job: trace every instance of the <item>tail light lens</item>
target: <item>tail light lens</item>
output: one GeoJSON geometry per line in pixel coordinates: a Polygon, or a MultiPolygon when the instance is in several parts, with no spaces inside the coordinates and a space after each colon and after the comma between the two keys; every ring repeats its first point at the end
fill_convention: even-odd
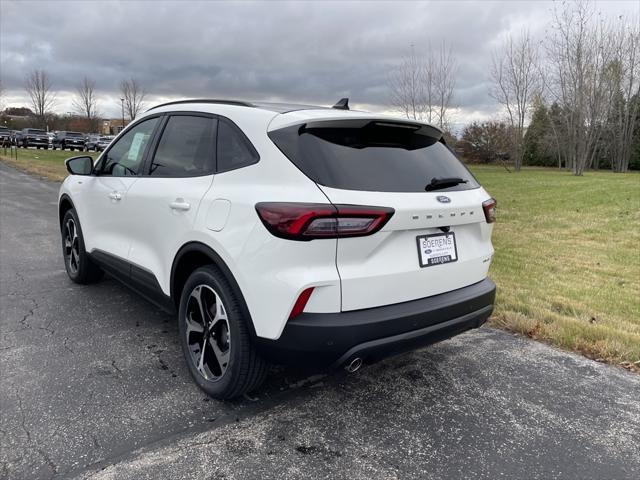
{"type": "Polygon", "coordinates": [[[490,198],[490,199],[483,202],[482,205],[485,216],[487,223],[494,223],[496,220],[496,213],[497,215],[496,209],[497,203],[494,198],[490,198]]]}
{"type": "Polygon", "coordinates": [[[363,206],[304,203],[291,203],[261,202],[256,205],[256,210],[266,228],[274,235],[281,238],[303,241],[324,238],[337,238],[363,236],[370,235],[380,230],[388,221],[395,212],[392,208],[363,206]]]}

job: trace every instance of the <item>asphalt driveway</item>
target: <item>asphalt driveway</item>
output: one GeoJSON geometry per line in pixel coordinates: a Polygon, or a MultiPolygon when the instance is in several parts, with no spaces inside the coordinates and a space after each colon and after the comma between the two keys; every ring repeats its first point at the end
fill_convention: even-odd
{"type": "Polygon", "coordinates": [[[487,327],[428,348],[366,367],[352,376],[342,372],[326,376],[276,369],[256,396],[225,404],[209,399],[191,382],[179,349],[175,320],[109,279],[92,286],[76,286],[67,279],[61,259],[56,211],[57,185],[32,178],[0,164],[0,478],[152,478],[338,478],[361,479],[384,478],[640,478],[640,376],[487,327]]]}

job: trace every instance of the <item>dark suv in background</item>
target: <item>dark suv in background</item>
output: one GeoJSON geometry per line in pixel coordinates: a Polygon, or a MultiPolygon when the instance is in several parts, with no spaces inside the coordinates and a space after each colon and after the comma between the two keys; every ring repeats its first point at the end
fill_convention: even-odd
{"type": "Polygon", "coordinates": [[[43,148],[48,149],[49,143],[48,135],[46,131],[41,129],[25,128],[16,134],[16,145],[20,147],[26,148],[31,147],[43,148]]]}
{"type": "Polygon", "coordinates": [[[0,147],[5,146],[10,146],[12,142],[11,141],[11,131],[6,127],[1,127],[0,125],[0,147]]]}
{"type": "Polygon", "coordinates": [[[65,131],[58,131],[55,136],[52,143],[53,149],[59,148],[62,150],[69,149],[72,151],[76,149],[80,150],[84,150],[85,146],[85,135],[79,132],[65,131]]]}

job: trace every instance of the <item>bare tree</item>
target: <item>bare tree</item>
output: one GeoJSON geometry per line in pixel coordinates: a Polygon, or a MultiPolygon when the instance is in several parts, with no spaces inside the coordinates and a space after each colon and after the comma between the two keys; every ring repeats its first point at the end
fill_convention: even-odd
{"type": "Polygon", "coordinates": [[[453,97],[456,83],[457,67],[457,63],[453,55],[451,48],[443,41],[435,53],[430,52],[432,60],[427,67],[429,74],[429,85],[432,89],[434,93],[434,102],[429,101],[429,112],[434,110],[437,118],[438,124],[442,130],[448,129],[448,120],[447,113],[452,105],[453,97]]]}
{"type": "Polygon", "coordinates": [[[97,106],[97,99],[95,93],[95,81],[85,76],[76,89],[76,95],[73,101],[74,110],[82,116],[87,119],[90,128],[94,131],[97,127],[97,119],[98,115],[97,106]]]}
{"type": "Polygon", "coordinates": [[[515,170],[519,171],[522,164],[525,125],[534,97],[541,92],[543,85],[542,75],[539,66],[539,50],[528,31],[524,31],[520,37],[515,39],[509,36],[500,50],[494,52],[490,74],[493,85],[489,94],[506,109],[513,136],[512,143],[512,152],[515,170]]]}
{"type": "Polygon", "coordinates": [[[617,172],[627,172],[632,150],[633,136],[640,111],[640,23],[636,17],[628,24],[623,21],[618,27],[614,35],[615,49],[614,57],[610,70],[613,96],[610,131],[607,132],[611,141],[610,155],[612,171],[617,172]]]}
{"type": "Polygon", "coordinates": [[[594,4],[586,0],[577,0],[572,3],[563,3],[561,9],[555,9],[551,35],[547,38],[547,50],[551,66],[549,89],[553,99],[561,106],[563,119],[565,165],[576,175],[582,175],[585,169],[592,165],[603,133],[602,127],[609,115],[613,98],[611,62],[614,57],[614,38],[609,24],[603,21],[595,21],[594,4]]]}
{"type": "Polygon", "coordinates": [[[52,84],[48,74],[45,70],[40,70],[36,69],[29,74],[25,81],[25,89],[30,98],[33,110],[41,125],[44,126],[46,116],[47,112],[51,109],[55,102],[55,95],[52,90],[52,84]]]}
{"type": "Polygon", "coordinates": [[[425,85],[426,74],[424,61],[415,54],[414,46],[412,45],[410,55],[403,58],[396,71],[393,72],[389,80],[389,85],[391,92],[391,103],[398,111],[409,119],[416,120],[426,120],[427,114],[430,114],[427,104],[425,85]]]}
{"type": "Polygon", "coordinates": [[[129,120],[133,120],[144,108],[144,101],[146,94],[141,86],[136,79],[132,78],[127,80],[123,80],[120,84],[120,89],[122,97],[124,100],[124,108],[129,120]]]}
{"type": "Polygon", "coordinates": [[[416,55],[414,46],[412,44],[410,55],[403,58],[396,71],[392,73],[389,82],[389,86],[391,93],[391,103],[397,110],[409,119],[424,121],[437,124],[444,129],[447,123],[447,112],[451,106],[455,85],[456,63],[450,48],[443,42],[435,52],[429,42],[425,56],[416,55]]]}

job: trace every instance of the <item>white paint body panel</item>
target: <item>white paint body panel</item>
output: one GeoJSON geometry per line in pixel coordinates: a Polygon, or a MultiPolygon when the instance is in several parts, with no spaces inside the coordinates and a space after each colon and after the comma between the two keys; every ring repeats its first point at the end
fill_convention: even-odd
{"type": "Polygon", "coordinates": [[[75,192],[71,196],[81,218],[81,226],[83,231],[86,251],[101,250],[110,253],[122,259],[127,259],[130,245],[130,239],[128,233],[135,220],[127,214],[128,204],[128,193],[131,187],[138,181],[140,177],[99,177],[87,176],[85,177],[69,177],[65,183],[73,183],[75,192]],[[114,193],[120,194],[120,200],[113,200],[108,196],[114,193]],[[82,183],[78,184],[79,179],[82,183]]]}
{"type": "Polygon", "coordinates": [[[486,223],[481,204],[490,197],[482,188],[464,191],[404,193],[350,191],[321,187],[331,201],[335,203],[392,207],[396,210],[393,216],[380,232],[366,237],[338,239],[337,262],[342,284],[342,311],[354,310],[398,303],[439,294],[473,284],[486,278],[493,250],[490,239],[492,226],[486,223]],[[450,227],[455,234],[458,256],[458,261],[446,264],[420,268],[416,236],[441,233],[440,227],[450,227]],[[445,195],[451,199],[451,203],[444,204],[437,201],[437,196],[445,195]]]}
{"type": "Polygon", "coordinates": [[[185,178],[166,178],[142,177],[132,186],[127,195],[127,215],[133,219],[128,235],[130,242],[128,261],[149,271],[156,276],[165,294],[170,295],[170,280],[172,261],[180,247],[186,243],[192,234],[202,199],[213,183],[213,175],[208,176],[185,178]],[[177,210],[170,207],[170,203],[180,199],[189,205],[189,210],[177,210]]]}

